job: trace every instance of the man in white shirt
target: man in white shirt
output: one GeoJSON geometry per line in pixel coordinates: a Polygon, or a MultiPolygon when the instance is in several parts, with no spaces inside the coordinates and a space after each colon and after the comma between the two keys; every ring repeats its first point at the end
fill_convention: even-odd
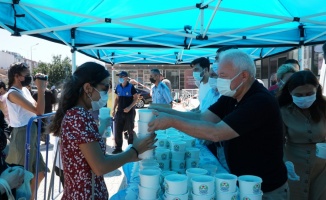
{"type": "Polygon", "coordinates": [[[196,81],[200,82],[199,89],[198,99],[200,104],[198,108],[195,110],[200,110],[200,106],[202,105],[202,102],[207,93],[211,88],[208,82],[209,74],[210,63],[208,59],[203,57],[199,58],[198,58],[192,61],[190,66],[193,68],[193,76],[195,80],[196,81]]]}

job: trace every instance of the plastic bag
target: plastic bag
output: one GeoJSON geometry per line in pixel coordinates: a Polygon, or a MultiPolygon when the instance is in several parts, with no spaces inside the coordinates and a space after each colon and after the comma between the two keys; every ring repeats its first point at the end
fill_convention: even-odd
{"type": "Polygon", "coordinates": [[[35,176],[32,173],[26,170],[24,170],[24,181],[22,185],[18,188],[16,190],[16,199],[21,200],[29,200],[31,197],[32,193],[30,183],[31,179],[35,176]]]}

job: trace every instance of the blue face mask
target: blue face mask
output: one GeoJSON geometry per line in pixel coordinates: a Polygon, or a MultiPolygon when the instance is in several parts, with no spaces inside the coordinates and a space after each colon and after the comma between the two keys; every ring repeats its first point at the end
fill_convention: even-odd
{"type": "Polygon", "coordinates": [[[124,78],[119,78],[119,83],[123,83],[124,82],[124,78]]]}
{"type": "Polygon", "coordinates": [[[97,101],[92,100],[92,99],[93,98],[89,97],[91,100],[92,110],[94,111],[98,110],[106,105],[108,100],[109,95],[108,94],[106,91],[98,91],[95,87],[94,90],[96,90],[100,95],[100,99],[97,101]]]}
{"type": "Polygon", "coordinates": [[[301,97],[293,96],[292,94],[293,103],[298,106],[298,107],[302,109],[306,109],[308,108],[315,102],[316,98],[316,92],[315,94],[308,96],[301,97]]]}

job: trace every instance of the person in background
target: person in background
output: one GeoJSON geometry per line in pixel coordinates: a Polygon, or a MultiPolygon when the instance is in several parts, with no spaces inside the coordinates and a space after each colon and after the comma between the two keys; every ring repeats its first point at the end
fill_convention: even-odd
{"type": "Polygon", "coordinates": [[[63,165],[64,177],[64,190],[62,199],[66,200],[83,199],[96,199],[94,200],[108,199],[109,197],[103,175],[117,169],[126,163],[138,161],[138,155],[145,151],[153,148],[155,134],[149,134],[147,138],[140,139],[135,136],[133,146],[128,150],[117,155],[106,155],[106,146],[101,136],[98,131],[98,128],[89,110],[98,110],[106,104],[108,96],[107,94],[109,87],[109,72],[101,65],[94,62],[86,62],[77,68],[75,72],[69,77],[65,81],[62,92],[62,97],[60,100],[58,109],[49,127],[50,131],[56,136],[60,136],[61,140],[61,144],[60,148],[63,165]]]}
{"type": "Polygon", "coordinates": [[[135,110],[135,105],[137,102],[139,97],[135,88],[130,82],[129,84],[128,72],[122,71],[116,75],[119,76],[119,83],[115,89],[116,97],[114,104],[112,115],[114,118],[115,128],[115,141],[116,145],[115,150],[111,153],[117,154],[122,152],[122,148],[123,140],[122,136],[124,131],[128,131],[127,132],[128,145],[133,143],[134,127],[134,121],[136,113],[135,110]]]}
{"type": "Polygon", "coordinates": [[[291,64],[296,70],[297,71],[301,70],[300,69],[300,65],[298,61],[294,59],[288,59],[282,64],[291,64]]]}
{"type": "Polygon", "coordinates": [[[58,97],[58,90],[57,90],[55,85],[54,84],[51,88],[51,91],[55,99],[55,102],[54,102],[52,110],[56,110],[55,107],[56,109],[56,104],[57,104],[59,100],[58,97]]]}
{"type": "Polygon", "coordinates": [[[221,141],[225,141],[225,156],[231,173],[238,176],[250,174],[261,177],[263,181],[262,183],[263,199],[284,200],[288,199],[287,171],[283,159],[283,132],[282,120],[279,107],[275,97],[270,94],[267,89],[255,80],[256,68],[252,59],[248,54],[236,49],[224,51],[220,56],[217,83],[217,88],[221,95],[218,101],[211,106],[205,112],[201,113],[180,112],[172,109],[164,108],[154,108],[161,112],[154,111],[155,118],[148,125],[148,131],[162,130],[173,127],[185,133],[197,138],[216,142],[221,141]]]}
{"type": "Polygon", "coordinates": [[[5,119],[8,125],[9,123],[9,119],[7,107],[6,102],[6,97],[5,99],[7,91],[6,84],[4,82],[0,81],[0,108],[4,115],[5,119]]]}
{"type": "Polygon", "coordinates": [[[160,78],[160,71],[157,69],[151,69],[150,78],[150,82],[154,85],[151,90],[152,98],[152,102],[155,104],[170,104],[172,108],[173,99],[171,95],[171,92],[167,85],[162,82],[160,78]]]}
{"type": "Polygon", "coordinates": [[[298,71],[296,68],[294,68],[292,64],[284,64],[280,66],[277,71],[277,82],[278,80],[277,88],[276,86],[273,90],[269,90],[275,97],[279,91],[290,77],[292,74],[298,71]]]}
{"type": "MultiPolygon", "coordinates": [[[[6,181],[10,187],[11,190],[14,197],[16,197],[16,188],[19,188],[22,184],[24,180],[24,172],[23,168],[12,168],[12,166],[7,166],[9,165],[5,162],[6,154],[5,150],[7,147],[7,137],[5,133],[5,129],[6,130],[8,126],[4,118],[4,114],[0,111],[0,161],[0,179],[2,179],[6,181]]],[[[0,183],[0,199],[3,200],[7,200],[8,198],[5,189],[0,183]]]]}
{"type": "Polygon", "coordinates": [[[209,75],[210,63],[208,59],[203,57],[201,57],[192,61],[190,65],[193,69],[193,76],[195,80],[195,81],[200,83],[199,86],[198,94],[199,106],[196,108],[191,111],[200,111],[200,105],[201,105],[203,100],[207,93],[211,88],[208,82],[209,75]]]}
{"type": "Polygon", "coordinates": [[[30,83],[29,85],[25,86],[28,90],[33,97],[34,91],[32,89],[32,87],[30,83]]]}
{"type": "MultiPolygon", "coordinates": [[[[215,61],[212,65],[210,71],[210,76],[208,81],[210,84],[212,88],[208,93],[204,99],[202,112],[206,111],[210,106],[217,102],[221,95],[218,91],[217,86],[217,80],[218,76],[217,73],[219,65],[219,58],[221,53],[228,50],[233,49],[237,49],[237,47],[233,46],[224,46],[219,48],[216,52],[215,61]],[[210,99],[211,100],[206,100],[206,99],[210,99]]],[[[226,160],[224,150],[224,146],[223,148],[224,142],[222,141],[216,142],[208,141],[204,141],[204,143],[207,147],[212,153],[219,161],[222,166],[227,170],[229,171],[229,169],[226,160]]]]}
{"type": "Polygon", "coordinates": [[[326,134],[326,101],[322,94],[322,89],[315,75],[309,71],[300,71],[295,73],[290,77],[281,90],[278,99],[285,128],[285,132],[286,142],[284,150],[286,160],[293,162],[296,172],[300,177],[300,181],[293,181],[289,180],[290,191],[291,191],[290,197],[294,200],[319,200],[326,199],[326,160],[316,157],[316,143],[325,142],[326,134]]]}
{"type": "Polygon", "coordinates": [[[325,64],[326,64],[326,42],[325,42],[322,47],[324,60],[325,64]]]}
{"type": "MultiPolygon", "coordinates": [[[[45,103],[45,105],[44,114],[51,113],[52,113],[53,105],[55,104],[56,100],[55,96],[53,95],[52,91],[47,88],[46,89],[44,93],[45,103]]],[[[45,127],[48,123],[48,118],[44,118],[42,119],[41,132],[41,138],[40,136],[41,141],[45,142],[45,145],[50,144],[50,141],[46,139],[46,135],[49,133],[46,133],[45,127]]],[[[38,99],[38,92],[36,92],[32,95],[35,101],[38,99]]],[[[46,81],[46,86],[48,83],[48,81],[46,81]]]]}
{"type": "MultiPolygon", "coordinates": [[[[267,89],[270,91],[275,91],[278,87],[277,82],[278,84],[277,79],[277,75],[276,73],[272,73],[270,77],[270,87],[267,89]]],[[[276,95],[275,93],[274,95],[276,95]]]]}
{"type": "MultiPolygon", "coordinates": [[[[44,94],[46,87],[46,81],[38,79],[35,80],[35,84],[39,93],[37,101],[35,101],[26,87],[31,83],[32,79],[29,68],[25,63],[13,63],[8,70],[8,87],[9,89],[6,95],[6,102],[8,110],[10,125],[13,129],[11,133],[11,142],[9,148],[8,156],[6,160],[7,163],[12,164],[25,165],[25,149],[27,125],[31,117],[44,114],[45,101],[44,94]]],[[[37,149],[37,128],[35,123],[32,123],[30,134],[30,152],[28,170],[34,174],[34,177],[31,182],[32,194],[32,200],[35,196],[35,183],[39,186],[45,175],[48,170],[44,162],[42,154],[37,149]],[[37,153],[39,157],[39,162],[36,161],[37,153]],[[36,180],[36,174],[38,173],[38,180],[36,180]],[[38,165],[38,171],[37,170],[38,165]]],[[[42,73],[35,76],[44,77],[42,73]]]]}
{"type": "Polygon", "coordinates": [[[162,73],[160,75],[160,79],[162,83],[166,84],[171,92],[172,99],[174,99],[175,93],[173,89],[172,90],[172,86],[170,80],[164,77],[162,73]]]}
{"type": "Polygon", "coordinates": [[[207,93],[203,100],[201,107],[200,105],[201,112],[203,112],[205,111],[212,105],[216,102],[217,102],[221,95],[220,94],[218,91],[217,86],[217,79],[218,77],[217,72],[218,66],[216,63],[212,65],[209,73],[209,77],[208,82],[211,88],[207,93]]]}

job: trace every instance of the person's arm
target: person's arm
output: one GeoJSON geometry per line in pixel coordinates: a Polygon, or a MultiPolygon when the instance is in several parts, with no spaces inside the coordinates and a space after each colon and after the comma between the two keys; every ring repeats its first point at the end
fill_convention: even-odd
{"type": "Polygon", "coordinates": [[[133,101],[129,106],[124,109],[124,112],[127,113],[135,106],[138,101],[139,96],[136,92],[133,96],[133,101]]]}
{"type": "MultiPolygon", "coordinates": [[[[171,115],[164,113],[157,113],[159,112],[154,113],[157,117],[152,121],[148,124],[149,128],[147,131],[152,132],[156,130],[163,130],[168,128],[173,127],[191,136],[198,138],[216,142],[219,141],[227,140],[240,136],[233,129],[224,122],[216,115],[208,110],[201,114],[200,120],[190,120],[179,116],[171,115]]],[[[189,114],[194,114],[193,112],[189,114]]]]}
{"type": "Polygon", "coordinates": [[[118,104],[119,100],[119,96],[117,94],[114,102],[114,104],[112,114],[113,118],[115,115],[118,104]]]}
{"type": "Polygon", "coordinates": [[[152,109],[157,110],[157,111],[166,113],[172,115],[178,116],[186,119],[193,120],[200,120],[201,118],[201,114],[203,113],[195,112],[188,112],[178,111],[171,108],[166,108],[159,106],[154,105],[156,104],[152,104],[147,108],[152,109]]]}
{"type": "Polygon", "coordinates": [[[92,170],[96,175],[100,176],[115,170],[125,164],[129,162],[134,162],[139,160],[136,151],[140,154],[146,151],[154,148],[153,144],[157,141],[153,139],[155,138],[155,134],[151,134],[150,136],[144,139],[138,139],[136,135],[134,135],[133,149],[131,147],[128,151],[115,155],[104,155],[98,142],[96,141],[88,143],[80,144],[79,147],[81,150],[92,170]]]}
{"type": "Polygon", "coordinates": [[[36,79],[35,82],[36,86],[37,84],[38,96],[36,104],[37,105],[34,105],[24,97],[18,91],[14,91],[9,94],[8,96],[8,100],[18,105],[27,110],[36,114],[36,115],[40,115],[44,114],[45,104],[45,99],[44,94],[46,87],[46,82],[38,79],[36,79]]]}

